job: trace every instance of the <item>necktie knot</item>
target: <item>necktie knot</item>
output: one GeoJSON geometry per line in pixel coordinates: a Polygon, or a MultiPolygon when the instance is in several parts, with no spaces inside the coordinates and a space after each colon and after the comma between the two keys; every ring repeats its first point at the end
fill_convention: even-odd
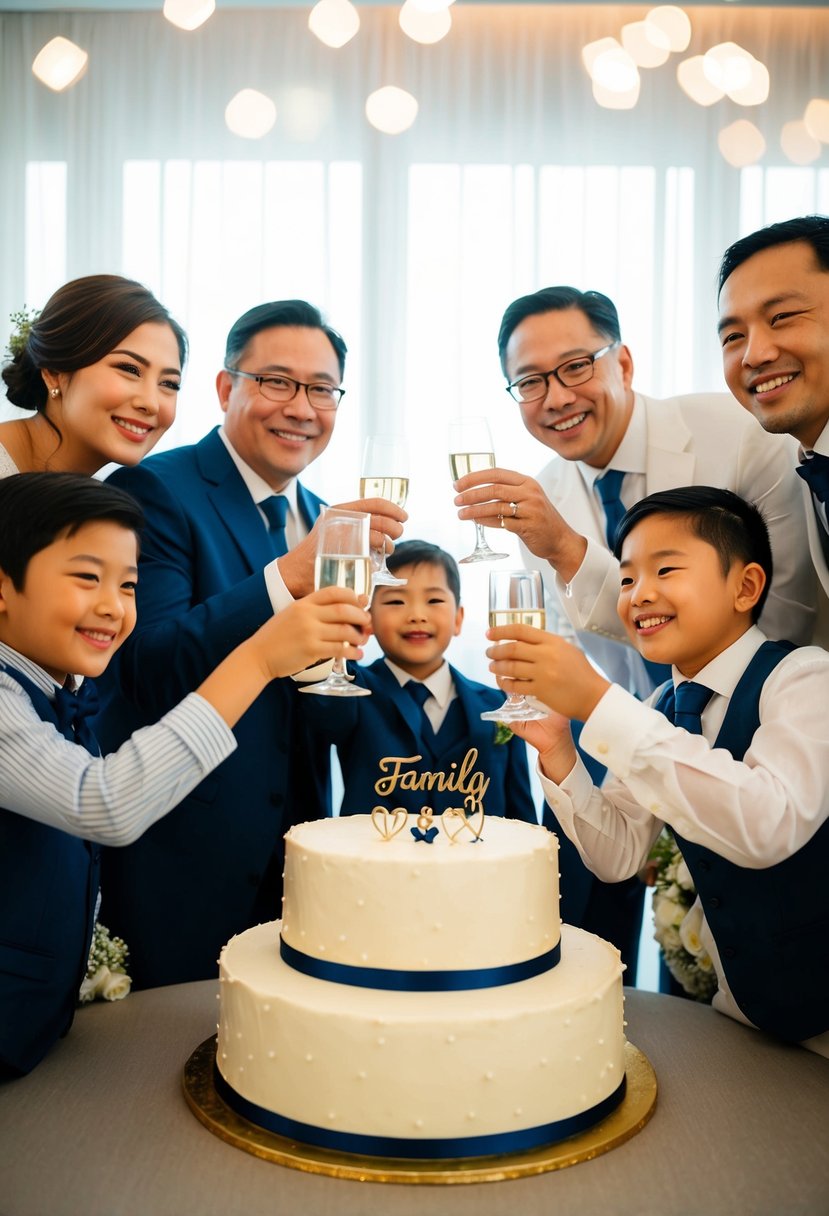
{"type": "Polygon", "coordinates": [[[829,498],[829,457],[816,453],[795,467],[797,474],[807,483],[813,496],[825,504],[829,498]]]}
{"type": "Polygon", "coordinates": [[[287,552],[287,544],[285,534],[285,528],[288,509],[288,498],[283,495],[274,495],[262,501],[259,505],[267,520],[275,556],[281,556],[287,552]]]}
{"type": "Polygon", "coordinates": [[[606,524],[605,529],[607,542],[611,549],[614,547],[616,534],[626,509],[620,496],[625,474],[622,470],[608,469],[600,478],[596,479],[595,485],[603,506],[606,524]]]}
{"type": "Polygon", "coordinates": [[[713,691],[705,686],[691,681],[679,683],[675,690],[675,702],[674,721],[676,726],[685,728],[689,733],[702,734],[701,714],[713,695],[713,691]]]}
{"type": "Polygon", "coordinates": [[[432,695],[426,685],[420,682],[413,680],[409,680],[404,685],[404,690],[422,710],[428,698],[432,695]]]}

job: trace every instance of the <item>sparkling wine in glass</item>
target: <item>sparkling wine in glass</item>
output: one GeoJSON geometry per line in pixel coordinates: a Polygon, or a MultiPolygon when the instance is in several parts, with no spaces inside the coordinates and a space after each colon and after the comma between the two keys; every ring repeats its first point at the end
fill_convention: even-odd
{"type": "MultiPolygon", "coordinates": [[[[323,508],[323,516],[320,524],[315,563],[315,587],[338,586],[354,590],[357,594],[369,596],[371,589],[371,560],[369,554],[369,538],[370,514],[334,508],[323,508]]],[[[344,659],[338,657],[334,662],[332,671],[324,681],[300,686],[299,692],[336,696],[360,696],[371,695],[369,690],[352,683],[347,673],[344,659]]]]}
{"type": "MultiPolygon", "coordinates": [[[[489,577],[489,626],[494,627],[522,624],[541,629],[546,627],[543,583],[539,571],[520,570],[516,571],[491,571],[489,577]]],[[[530,721],[545,718],[546,713],[534,707],[522,694],[509,693],[504,704],[497,709],[480,714],[482,719],[500,722],[530,721]]]]}
{"type": "MultiPolygon", "coordinates": [[[[453,481],[471,472],[481,471],[495,467],[494,447],[486,418],[465,418],[449,425],[449,458],[453,481]]],[[[460,560],[460,564],[503,559],[509,554],[495,552],[488,546],[483,525],[475,520],[476,542],[473,552],[460,560]]]]}
{"type": "MultiPolygon", "coordinates": [[[[408,468],[408,455],[404,437],[397,435],[375,435],[367,438],[364,450],[360,486],[360,498],[378,497],[385,498],[401,508],[405,507],[409,487],[408,468]]],[[[372,580],[373,585],[401,586],[408,580],[395,577],[388,569],[386,561],[385,543],[382,548],[371,549],[373,571],[372,580]]]]}

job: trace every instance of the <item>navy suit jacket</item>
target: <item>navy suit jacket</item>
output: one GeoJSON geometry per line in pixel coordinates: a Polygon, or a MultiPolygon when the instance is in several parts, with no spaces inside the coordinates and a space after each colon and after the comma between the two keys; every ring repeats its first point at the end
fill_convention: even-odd
{"type": "MultiPolygon", "coordinates": [[[[128,942],[132,977],[142,987],[214,977],[219,950],[231,935],[280,913],[283,835],[295,820],[309,817],[308,806],[324,805],[329,781],[327,755],[315,747],[295,712],[297,693],[291,680],[277,680],[268,686],[234,728],[239,747],[174,810],[130,847],[104,850],[102,881],[104,922],[128,942]]],[[[197,686],[229,652],[273,614],[262,570],[272,557],[266,526],[217,431],[195,444],[151,456],[136,467],[117,470],[109,480],[139,499],[147,516],[139,568],[137,628],[99,684],[103,703],[95,728],[105,752],[112,750],[139,727],[155,721],[197,686]]],[[[298,506],[309,528],[320,511],[321,500],[298,485],[298,506]]]]}
{"type": "Polygon", "coordinates": [[[535,823],[537,819],[530,791],[526,747],[516,736],[504,744],[494,744],[496,723],[481,720],[480,712],[497,707],[504,699],[500,691],[468,679],[450,665],[453,681],[468,724],[463,736],[432,759],[422,734],[423,711],[400,685],[383,658],[368,666],[352,668],[356,681],[371,690],[372,697],[341,699],[303,695],[303,708],[316,736],[336,743],[345,785],[341,814],[368,813],[379,804],[391,809],[402,806],[416,814],[427,804],[438,814],[450,806],[463,806],[463,799],[458,792],[431,790],[396,790],[385,796],[377,794],[374,783],[384,775],[377,764],[386,756],[421,757],[418,761],[401,767],[419,772],[449,772],[452,761],[460,765],[468,749],[477,748],[478,756],[474,768],[491,779],[482,803],[486,814],[505,815],[535,823]]]}

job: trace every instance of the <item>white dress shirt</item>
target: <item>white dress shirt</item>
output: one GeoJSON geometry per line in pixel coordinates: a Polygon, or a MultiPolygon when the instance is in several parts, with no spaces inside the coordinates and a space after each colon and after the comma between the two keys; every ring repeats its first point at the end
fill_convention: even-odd
{"type": "MultiPolygon", "coordinates": [[[[702,716],[703,735],[693,735],[671,724],[665,716],[615,685],[608,690],[586,722],[580,738],[581,747],[611,770],[601,790],[595,788],[581,760],[558,785],[539,773],[545,795],[565,833],[574,841],[586,864],[604,881],[619,881],[639,872],[664,824],[737,865],[760,870],[783,861],[808,842],[829,815],[829,733],[825,727],[829,690],[829,654],[818,647],[803,647],[784,657],[765,681],[759,703],[760,724],[742,761],[735,760],[726,749],[712,747],[737,682],[766,637],[754,626],[698,673],[694,680],[715,691],[702,716]]],[[[714,1007],[746,1022],[729,991],[711,931],[703,919],[701,938],[713,961],[719,984],[714,1007]]],[[[828,1033],[807,1044],[822,1054],[829,1054],[828,1033]]],[[[685,678],[674,669],[675,684],[685,678]]]]}
{"type": "MultiPolygon", "coordinates": [[[[93,757],[84,747],[64,738],[52,723],[41,720],[22,686],[0,667],[0,807],[81,838],[107,845],[122,846],[135,841],[148,827],[170,811],[237,747],[234,735],[216,709],[196,693],[192,693],[154,725],[140,729],[115,752],[105,757],[93,757]]],[[[0,641],[0,663],[14,666],[53,700],[57,686],[55,680],[39,666],[0,641]]]]}

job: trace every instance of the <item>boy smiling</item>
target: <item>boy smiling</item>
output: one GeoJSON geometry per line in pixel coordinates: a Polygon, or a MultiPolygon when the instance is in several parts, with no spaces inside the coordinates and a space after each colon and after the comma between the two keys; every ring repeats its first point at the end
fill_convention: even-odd
{"type": "Polygon", "coordinates": [[[558,637],[526,628],[489,630],[491,667],[503,685],[532,694],[554,711],[546,721],[515,726],[539,752],[539,769],[545,794],[560,824],[591,869],[608,882],[639,872],[664,824],[672,828],[697,887],[704,917],[700,936],[713,961],[719,986],[713,1005],[724,1013],[829,1056],[829,953],[824,885],[829,853],[829,733],[823,725],[829,688],[829,655],[821,649],[768,641],[755,624],[773,571],[768,534],[760,514],[736,495],[710,487],[690,487],[647,496],[625,515],[615,546],[622,565],[618,613],[633,643],[646,659],[672,664],[673,678],[644,705],[596,673],[578,651],[558,637]],[[581,746],[612,773],[600,790],[593,787],[571,741],[569,718],[584,718],[581,746]]]}
{"type": "Polygon", "coordinates": [[[137,535],[144,520],[139,505],[122,491],[88,477],[59,473],[26,473],[0,480],[0,795],[0,1079],[29,1072],[69,1028],[86,964],[98,905],[99,855],[96,843],[126,845],[174,807],[237,747],[231,728],[272,679],[365,640],[366,613],[352,592],[328,588],[293,604],[244,641],[192,693],[155,724],[137,732],[115,752],[102,758],[87,721],[95,706],[86,682],[78,694],[76,676],[99,677],[136,623],[137,535]]]}
{"type": "Polygon", "coordinates": [[[485,790],[484,812],[538,822],[531,796],[525,746],[519,738],[497,743],[493,723],[480,720],[481,712],[498,706],[502,699],[497,690],[467,679],[446,661],[445,652],[461,628],[460,579],[455,559],[437,546],[417,539],[398,544],[387,560],[389,570],[408,581],[402,587],[375,587],[370,608],[373,631],[385,656],[371,665],[354,668],[355,680],[372,691],[372,697],[337,700],[320,706],[321,698],[302,698],[316,732],[337,746],[345,788],[340,814],[369,813],[375,806],[402,807],[417,815],[427,805],[438,815],[448,807],[460,805],[463,794],[485,790]],[[457,790],[444,777],[464,772],[463,789],[457,790]]]}

